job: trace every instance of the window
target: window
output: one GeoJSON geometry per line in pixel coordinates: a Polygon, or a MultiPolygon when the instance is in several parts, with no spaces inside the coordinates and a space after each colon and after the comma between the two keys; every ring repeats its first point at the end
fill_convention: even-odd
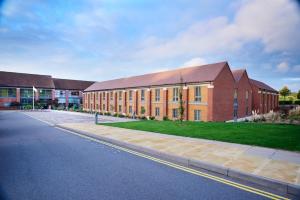
{"type": "Polygon", "coordinates": [[[132,91],[130,89],[129,94],[129,101],[132,101],[132,91]]]}
{"type": "Polygon", "coordinates": [[[129,113],[132,113],[132,106],[129,106],[129,113]]]}
{"type": "Polygon", "coordinates": [[[234,99],[238,99],[237,98],[238,93],[237,95],[237,89],[235,89],[234,92],[234,99]]]}
{"type": "Polygon", "coordinates": [[[196,86],[194,89],[194,101],[197,102],[201,102],[201,87],[200,86],[196,86]]]}
{"type": "Polygon", "coordinates": [[[246,92],[246,100],[248,100],[249,94],[248,89],[246,92]]]}
{"type": "Polygon", "coordinates": [[[201,119],[201,111],[199,110],[194,110],[194,120],[196,121],[200,121],[201,119]]]}
{"type": "Polygon", "coordinates": [[[172,109],[172,114],[173,118],[178,118],[178,109],[176,108],[177,109],[172,109]]]}
{"type": "Polygon", "coordinates": [[[160,109],[161,108],[157,107],[155,109],[155,116],[160,116],[160,109]]]}
{"type": "Polygon", "coordinates": [[[79,92],[77,91],[71,91],[71,96],[79,96],[79,92]]]}
{"type": "Polygon", "coordinates": [[[160,101],[160,89],[155,89],[155,100],[156,102],[160,101]]]}
{"type": "Polygon", "coordinates": [[[173,101],[175,101],[175,102],[179,100],[179,88],[173,88],[173,101]]]}
{"type": "Polygon", "coordinates": [[[98,95],[100,94],[96,93],[96,101],[98,101],[98,95]]]}
{"type": "Polygon", "coordinates": [[[141,90],[141,101],[144,101],[145,99],[145,90],[141,90]]]}
{"type": "Polygon", "coordinates": [[[39,98],[44,99],[51,99],[52,97],[52,90],[48,90],[42,89],[44,90],[40,90],[39,93],[39,98]]]}
{"type": "Polygon", "coordinates": [[[110,92],[110,100],[113,100],[113,92],[110,92]]]}
{"type": "Polygon", "coordinates": [[[96,108],[98,111],[98,104],[96,104],[96,108]]]}
{"type": "Polygon", "coordinates": [[[119,95],[118,93],[119,97],[120,102],[122,99],[122,91],[119,91],[119,95]]]}
{"type": "Polygon", "coordinates": [[[16,97],[16,89],[14,88],[1,88],[0,91],[0,97],[16,97]]]}
{"type": "MultiPolygon", "coordinates": [[[[21,88],[20,93],[21,98],[32,98],[33,94],[33,90],[31,89],[22,89],[21,88]]],[[[62,92],[63,91],[58,91],[58,93],[62,92]]]]}
{"type": "Polygon", "coordinates": [[[104,101],[106,98],[106,93],[104,91],[102,96],[103,98],[104,101]]]}
{"type": "Polygon", "coordinates": [[[102,108],[103,106],[103,110],[105,110],[105,104],[103,104],[102,108]]]}
{"type": "Polygon", "coordinates": [[[122,112],[122,107],[123,106],[119,105],[119,112],[122,112]]]}

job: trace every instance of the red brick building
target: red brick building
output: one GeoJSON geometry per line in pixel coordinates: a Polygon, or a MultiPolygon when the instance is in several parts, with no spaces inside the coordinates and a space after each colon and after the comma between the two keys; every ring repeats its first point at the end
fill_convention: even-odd
{"type": "MultiPolygon", "coordinates": [[[[194,67],[183,68],[162,72],[148,74],[100,82],[96,82],[85,90],[83,101],[84,110],[100,112],[104,112],[117,113],[125,115],[145,116],[149,117],[152,116],[160,120],[167,116],[170,119],[179,119],[180,93],[182,92],[183,105],[184,109],[184,119],[194,121],[222,121],[231,120],[235,118],[241,118],[250,115],[252,110],[256,108],[255,99],[259,94],[255,89],[253,84],[248,77],[246,70],[231,70],[227,62],[217,63],[194,67]]],[[[269,110],[277,108],[278,103],[278,99],[273,101],[269,99],[265,102],[269,110]]],[[[274,90],[272,94],[274,93],[273,98],[278,98],[277,91],[274,90]]]]}
{"type": "Polygon", "coordinates": [[[53,103],[54,100],[57,99],[59,104],[61,104],[64,106],[69,106],[70,104],[80,106],[82,99],[82,91],[95,82],[63,79],[55,79],[48,75],[42,75],[22,73],[0,71],[0,109],[15,109],[19,107],[23,107],[27,105],[32,105],[33,97],[33,86],[38,90],[35,93],[35,100],[45,107],[53,103]]]}

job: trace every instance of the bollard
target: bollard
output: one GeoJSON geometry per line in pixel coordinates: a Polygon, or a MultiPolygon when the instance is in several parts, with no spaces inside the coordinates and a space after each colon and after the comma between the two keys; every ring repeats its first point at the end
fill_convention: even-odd
{"type": "Polygon", "coordinates": [[[98,112],[96,112],[95,117],[95,124],[99,123],[98,122],[98,112]]]}

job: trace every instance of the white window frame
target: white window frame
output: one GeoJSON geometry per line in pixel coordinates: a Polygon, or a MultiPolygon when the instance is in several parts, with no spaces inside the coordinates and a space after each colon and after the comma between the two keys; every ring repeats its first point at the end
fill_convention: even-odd
{"type": "Polygon", "coordinates": [[[143,88],[141,91],[141,101],[144,101],[145,99],[145,90],[143,88]]]}
{"type": "Polygon", "coordinates": [[[194,89],[194,101],[197,102],[201,102],[202,101],[201,90],[201,86],[195,86],[194,89]]]}
{"type": "Polygon", "coordinates": [[[172,117],[176,119],[178,118],[178,111],[179,113],[178,108],[173,108],[172,111],[172,117]]]}
{"type": "Polygon", "coordinates": [[[160,116],[160,108],[159,107],[155,107],[155,116],[160,116]]]}
{"type": "Polygon", "coordinates": [[[160,101],[160,89],[155,89],[155,101],[158,102],[160,101]]]}
{"type": "Polygon", "coordinates": [[[173,88],[173,102],[178,102],[179,100],[179,88],[177,87],[175,88],[173,88]]]}
{"type": "Polygon", "coordinates": [[[201,110],[194,110],[194,121],[201,121],[201,110]]]}

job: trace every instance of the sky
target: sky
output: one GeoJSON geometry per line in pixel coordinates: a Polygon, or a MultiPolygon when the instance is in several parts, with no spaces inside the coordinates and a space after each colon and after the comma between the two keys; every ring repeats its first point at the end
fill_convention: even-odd
{"type": "Polygon", "coordinates": [[[227,61],[232,69],[245,68],[251,78],[263,81],[277,90],[286,85],[293,91],[298,91],[300,87],[300,5],[299,1],[285,0],[221,0],[217,1],[203,0],[110,0],[0,0],[0,71],[9,71],[52,75],[52,77],[85,80],[100,81],[173,69],[180,67],[227,61]]]}

